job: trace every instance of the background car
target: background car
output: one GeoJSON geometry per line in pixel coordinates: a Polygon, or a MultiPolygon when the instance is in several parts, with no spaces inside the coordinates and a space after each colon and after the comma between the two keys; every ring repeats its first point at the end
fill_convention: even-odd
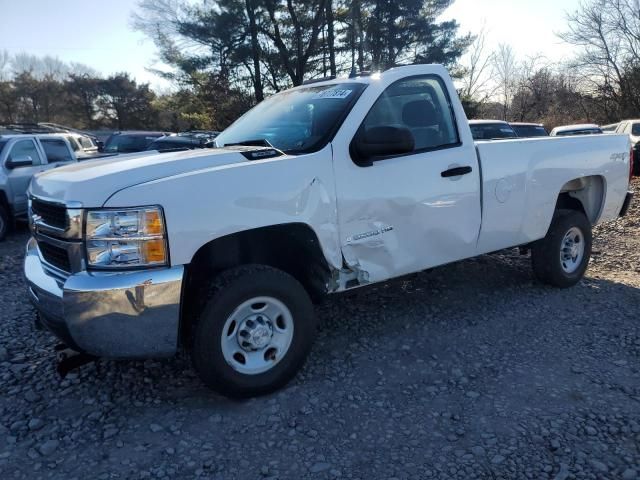
{"type": "Polygon", "coordinates": [[[54,123],[48,122],[40,122],[36,123],[14,123],[2,127],[2,131],[6,134],[27,134],[31,135],[38,134],[61,134],[67,141],[78,159],[82,159],[92,157],[98,153],[99,146],[98,139],[93,135],[85,131],[54,123]]]}
{"type": "Polygon", "coordinates": [[[544,125],[536,123],[512,122],[508,125],[510,125],[516,133],[518,137],[522,138],[545,137],[550,136],[544,125]]]}
{"type": "Polygon", "coordinates": [[[640,119],[636,119],[634,120],[627,120],[621,121],[615,131],[616,134],[625,134],[629,135],[634,153],[634,176],[640,176],[640,119]]]}
{"type": "Polygon", "coordinates": [[[610,124],[599,127],[606,133],[614,133],[617,129],[620,124],[621,123],[613,123],[615,124],[610,124]]]}
{"type": "Polygon", "coordinates": [[[121,131],[116,132],[109,136],[104,145],[102,151],[108,153],[132,153],[146,150],[153,141],[160,137],[166,136],[171,134],[170,132],[150,131],[121,131]]]}
{"type": "Polygon", "coordinates": [[[77,161],[76,157],[65,135],[53,135],[49,134],[37,135],[18,133],[20,134],[0,134],[0,240],[4,239],[15,218],[26,218],[28,209],[28,202],[27,191],[32,178],[35,174],[77,161]]]}
{"type": "Polygon", "coordinates": [[[507,122],[496,120],[470,120],[469,123],[474,141],[475,140],[494,140],[515,138],[519,137],[514,130],[507,122]]]}
{"type": "Polygon", "coordinates": [[[67,140],[79,160],[92,157],[98,153],[98,145],[92,138],[86,135],[71,132],[63,135],[67,140]]]}
{"type": "Polygon", "coordinates": [[[603,130],[597,125],[593,124],[577,124],[575,125],[560,126],[553,129],[550,134],[552,136],[570,136],[581,135],[604,134],[603,130]]]}
{"type": "Polygon", "coordinates": [[[167,136],[160,137],[153,141],[145,150],[156,150],[160,152],[174,150],[205,148],[211,148],[215,147],[214,140],[220,132],[216,131],[189,131],[167,136]]]}

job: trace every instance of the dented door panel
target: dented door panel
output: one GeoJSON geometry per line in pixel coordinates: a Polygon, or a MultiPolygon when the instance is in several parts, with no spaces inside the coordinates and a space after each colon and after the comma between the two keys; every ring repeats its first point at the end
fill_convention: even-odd
{"type": "MultiPolygon", "coordinates": [[[[384,80],[373,81],[365,91],[333,141],[334,166],[337,198],[340,241],[345,262],[361,281],[374,282],[473,256],[475,252],[481,221],[480,175],[475,149],[463,110],[455,91],[448,91],[452,110],[458,125],[459,143],[440,150],[426,151],[374,162],[370,167],[360,167],[353,162],[349,146],[358,129],[377,100],[387,88],[408,75],[393,70],[385,74],[384,80]],[[454,167],[472,167],[469,174],[444,179],[442,173],[454,167]]],[[[439,66],[421,66],[416,72],[440,78],[449,89],[452,84],[446,70],[439,66]]]]}
{"type": "Polygon", "coordinates": [[[473,165],[475,174],[464,176],[454,180],[442,178],[441,173],[455,164],[468,164],[475,161],[475,153],[472,148],[459,147],[448,151],[430,152],[379,162],[368,168],[361,168],[354,165],[348,157],[336,158],[339,219],[343,255],[348,266],[360,272],[360,276],[370,283],[472,256],[475,250],[480,224],[480,190],[477,165],[473,165]]]}

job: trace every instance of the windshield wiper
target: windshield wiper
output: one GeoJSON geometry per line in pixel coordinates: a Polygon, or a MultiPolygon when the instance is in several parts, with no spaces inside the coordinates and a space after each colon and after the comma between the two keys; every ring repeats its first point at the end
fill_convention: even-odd
{"type": "Polygon", "coordinates": [[[239,142],[225,144],[224,146],[262,146],[267,147],[274,148],[272,144],[265,138],[255,139],[247,140],[239,142]]]}

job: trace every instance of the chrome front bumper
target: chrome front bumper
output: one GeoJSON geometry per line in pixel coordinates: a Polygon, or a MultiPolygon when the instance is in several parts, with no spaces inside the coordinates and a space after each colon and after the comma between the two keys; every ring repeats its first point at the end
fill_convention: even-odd
{"type": "Polygon", "coordinates": [[[64,278],[52,274],[42,260],[35,239],[31,238],[27,245],[24,267],[24,272],[31,300],[40,313],[42,323],[70,347],[95,356],[115,358],[145,358],[173,355],[177,350],[179,335],[180,307],[184,266],[113,273],[109,272],[78,272],[64,278]]]}

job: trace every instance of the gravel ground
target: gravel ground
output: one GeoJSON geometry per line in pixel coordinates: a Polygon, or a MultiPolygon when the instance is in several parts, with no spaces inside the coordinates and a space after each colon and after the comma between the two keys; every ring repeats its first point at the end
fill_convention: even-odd
{"type": "Polygon", "coordinates": [[[318,310],[323,327],[306,368],[288,388],[272,396],[236,403],[211,393],[200,384],[185,356],[161,361],[129,362],[104,361],[83,367],[62,380],[55,373],[52,336],[33,328],[34,311],[28,303],[21,274],[22,251],[27,235],[24,227],[0,245],[0,319],[0,479],[45,478],[82,479],[167,478],[258,479],[268,478],[441,479],[629,479],[640,478],[640,255],[640,201],[636,201],[628,218],[596,228],[595,255],[586,280],[570,290],[550,289],[533,281],[528,259],[514,252],[485,256],[327,300],[318,310]]]}

